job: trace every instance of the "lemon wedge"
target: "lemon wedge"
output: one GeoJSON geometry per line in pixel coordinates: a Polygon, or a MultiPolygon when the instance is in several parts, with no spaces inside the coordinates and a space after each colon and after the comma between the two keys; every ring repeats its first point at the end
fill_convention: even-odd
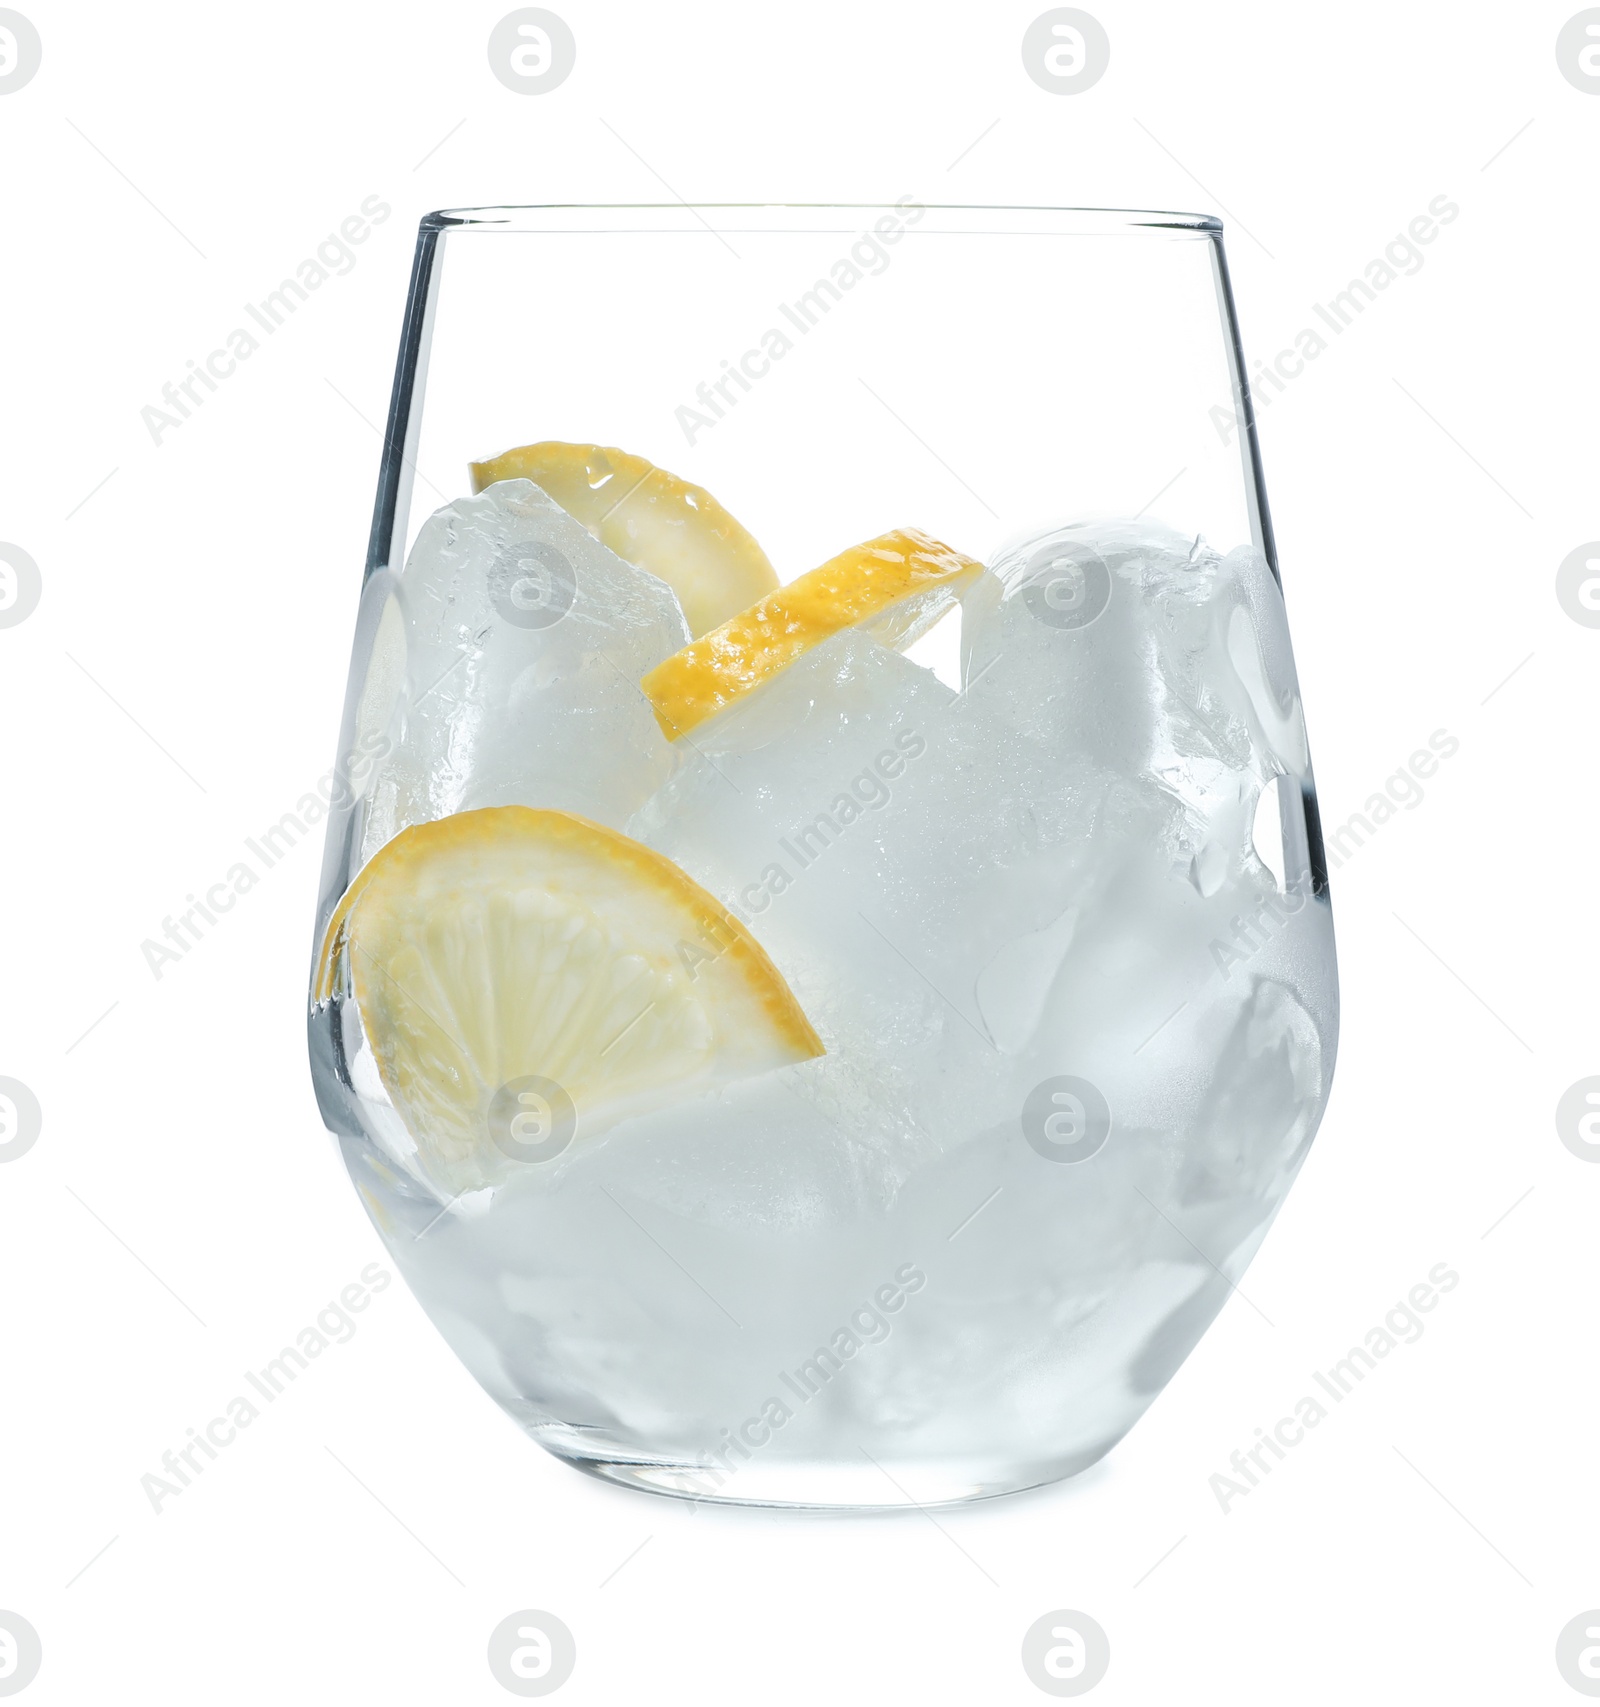
{"type": "Polygon", "coordinates": [[[824,1048],[778,970],[745,927],[673,862],[648,847],[573,814],[510,805],[466,812],[403,830],[368,862],[336,908],[324,937],[312,992],[318,1003],[352,992],[383,1084],[417,1148],[415,1163],[427,1182],[449,1196],[495,1184],[624,1118],[738,1079],[823,1054],[824,1048]]]}
{"type": "Polygon", "coordinates": [[[756,540],[712,495],[636,455],[612,448],[547,441],[510,450],[490,460],[469,464],[475,493],[500,480],[529,478],[612,552],[668,583],[677,595],[692,637],[704,634],[778,585],[777,574],[756,540]]]}
{"type": "Polygon", "coordinates": [[[806,652],[847,627],[865,623],[882,643],[900,648],[911,644],[949,609],[957,590],[982,572],[983,565],[915,529],[898,529],[856,546],[764,597],[652,669],[640,682],[668,739],[676,739],[772,678],[806,652]]]}

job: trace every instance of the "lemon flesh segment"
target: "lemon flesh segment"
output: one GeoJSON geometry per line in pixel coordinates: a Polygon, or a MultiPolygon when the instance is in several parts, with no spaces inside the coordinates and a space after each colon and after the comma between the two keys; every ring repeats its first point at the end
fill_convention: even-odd
{"type": "Polygon", "coordinates": [[[500,480],[529,478],[615,554],[667,582],[676,592],[692,637],[704,634],[778,585],[777,574],[756,540],[711,494],[633,454],[612,448],[547,441],[514,449],[470,467],[474,493],[500,480]]]}
{"type": "Polygon", "coordinates": [[[449,1195],[499,1184],[529,1164],[505,1133],[506,1085],[531,1076],[545,1082],[542,1116],[552,1119],[551,1083],[563,1093],[580,1142],[620,1120],[738,1079],[823,1054],[824,1048],[778,970],[743,925],[666,856],[574,814],[512,806],[466,812],[404,830],[369,861],[335,911],[324,937],[312,993],[318,1002],[352,992],[383,1084],[418,1150],[414,1162],[427,1183],[449,1195]]]}
{"type": "Polygon", "coordinates": [[[950,608],[958,591],[982,572],[983,565],[915,529],[898,529],[853,547],[765,597],[662,662],[640,680],[665,736],[674,740],[771,679],[803,654],[847,627],[862,625],[883,644],[902,648],[912,643],[950,608]]]}

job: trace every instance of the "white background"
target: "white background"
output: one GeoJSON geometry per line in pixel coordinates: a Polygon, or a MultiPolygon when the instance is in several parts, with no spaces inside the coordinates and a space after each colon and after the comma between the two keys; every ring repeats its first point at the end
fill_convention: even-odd
{"type": "Polygon", "coordinates": [[[1028,81],[1018,52],[1030,4],[560,4],[579,54],[561,89],[521,98],[490,77],[484,43],[506,6],[362,1],[246,7],[26,3],[45,45],[40,75],[0,101],[4,407],[0,531],[41,565],[39,609],[0,637],[4,799],[0,1071],[30,1085],[44,1108],[43,1138],[0,1172],[0,1604],[33,1622],[45,1651],[29,1700],[500,1702],[484,1642],[506,1613],[546,1607],[578,1638],[567,1701],[1034,1701],[1020,1638],[1043,1612],[1078,1607],[1106,1627],[1113,1657],[1096,1702],[1563,1702],[1556,1634],[1600,1599],[1594,1311],[1600,1174],[1557,1141],[1556,1099],[1599,1065],[1593,856],[1597,631],[1569,619],[1554,597],[1557,563],[1600,531],[1596,486],[1593,191],[1600,104],[1558,75],[1554,40],[1572,5],[1093,2],[1113,51],[1100,85],[1062,98],[1028,81]],[[426,209],[470,202],[688,198],[1019,202],[1183,208],[1223,213],[1248,353],[1270,356],[1440,193],[1461,217],[1262,417],[1264,454],[1326,823],[1341,823],[1440,728],[1460,750],[1334,877],[1345,1013],[1341,1059],[1321,1137],[1244,1288],[1130,1438],[1076,1483],[959,1512],[851,1520],[691,1509],[593,1484],[535,1449],[474,1385],[398,1283],[184,1494],[154,1515],[139,1481],[382,1251],[320,1127],[304,1059],[303,996],[319,851],[296,849],[159,983],[139,947],[331,764],[413,228],[426,209]],[[339,277],[158,448],[139,413],[371,194],[395,210],[339,277]],[[1223,1514],[1207,1483],[1440,1261],[1461,1284],[1260,1487],[1223,1514]]]}

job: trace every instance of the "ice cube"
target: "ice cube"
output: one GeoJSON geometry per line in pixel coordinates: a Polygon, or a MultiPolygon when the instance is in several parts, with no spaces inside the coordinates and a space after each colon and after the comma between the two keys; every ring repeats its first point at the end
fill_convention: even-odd
{"type": "Polygon", "coordinates": [[[674,593],[659,578],[619,558],[528,480],[511,480],[443,506],[423,524],[381,620],[360,708],[362,722],[382,730],[387,749],[373,779],[361,850],[363,860],[406,825],[484,806],[519,804],[572,811],[618,828],[672,769],[673,757],[638,686],[639,677],[690,639],[674,593]],[[387,698],[382,711],[368,701],[387,698]]]}
{"type": "Polygon", "coordinates": [[[794,1086],[847,1132],[865,1124],[910,1162],[1014,1113],[1025,1093],[1010,1057],[1031,1030],[1068,939],[1061,920],[1073,908],[1094,905],[1097,850],[1156,832],[1159,802],[1153,789],[1144,800],[1099,766],[1053,756],[1013,729],[985,720],[931,673],[858,628],[834,636],[686,738],[681,766],[629,825],[629,832],[670,856],[749,924],[785,977],[826,1045],[828,1055],[793,1072],[794,1086]],[[1005,977],[1005,1014],[979,992],[979,978],[1004,949],[1031,934],[1043,934],[1018,1004],[1005,977]]]}
{"type": "Polygon", "coordinates": [[[628,825],[628,832],[667,854],[746,922],[774,960],[828,1048],[828,1056],[792,1076],[797,1088],[847,1131],[866,1121],[888,1147],[904,1150],[907,1167],[929,1144],[917,1118],[919,1070],[952,1025],[977,1026],[973,1016],[954,1012],[896,938],[902,862],[928,863],[894,828],[955,697],[950,689],[902,655],[853,628],[814,648],[767,683],[682,739],[680,767],[628,825]]]}
{"type": "Polygon", "coordinates": [[[1326,1085],[1320,1032],[1316,1021],[1290,988],[1274,979],[1258,977],[1240,1007],[1234,1029],[1218,1055],[1216,1069],[1194,1127],[1194,1143],[1186,1157],[1181,1189],[1184,1201],[1224,1200],[1243,1194],[1255,1199],[1265,1212],[1281,1199],[1309,1143],[1326,1085]]]}
{"type": "Polygon", "coordinates": [[[1282,680],[1288,635],[1277,590],[1260,554],[1246,549],[1221,557],[1204,544],[1159,527],[1131,522],[1064,527],[1006,550],[965,602],[963,637],[965,694],[987,715],[1002,716],[1057,755],[1077,755],[1123,778],[1152,782],[1182,809],[1168,824],[1169,849],[1203,895],[1213,895],[1252,861],[1250,833],[1260,789],[1277,773],[1303,774],[1306,767],[1304,732],[1292,677],[1282,680]]]}

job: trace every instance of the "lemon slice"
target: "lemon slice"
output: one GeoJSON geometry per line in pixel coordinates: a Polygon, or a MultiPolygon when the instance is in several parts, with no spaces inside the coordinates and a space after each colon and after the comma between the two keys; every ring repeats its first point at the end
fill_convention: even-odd
{"type": "Polygon", "coordinates": [[[675,740],[778,674],[798,657],[845,628],[866,622],[873,636],[890,646],[907,647],[949,609],[957,590],[982,572],[983,565],[915,529],[898,529],[854,547],[765,596],[720,626],[664,660],[640,680],[664,734],[675,740]]]}
{"type": "Polygon", "coordinates": [[[692,637],[704,634],[779,584],[773,567],[752,535],[709,493],[635,455],[617,449],[548,441],[514,449],[470,467],[474,493],[502,479],[529,478],[615,554],[667,582],[677,595],[692,637]]]}
{"type": "Polygon", "coordinates": [[[417,1147],[416,1163],[429,1183],[451,1195],[492,1185],[619,1120],[725,1083],[825,1053],[822,1045],[779,972],[745,927],[665,856],[586,819],[557,811],[511,806],[470,811],[402,831],[366,864],[329,921],[312,990],[317,1003],[352,991],[385,1089],[417,1147]]]}

